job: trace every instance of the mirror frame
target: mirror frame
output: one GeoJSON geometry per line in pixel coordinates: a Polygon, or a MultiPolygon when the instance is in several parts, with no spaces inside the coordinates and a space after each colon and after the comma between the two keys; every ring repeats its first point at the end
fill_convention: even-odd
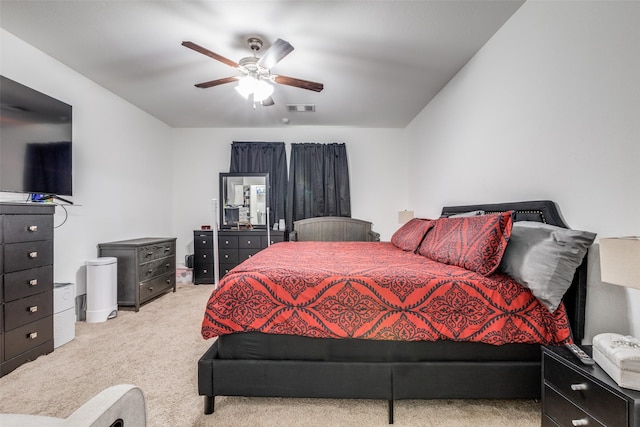
{"type": "Polygon", "coordinates": [[[225,207],[227,199],[227,178],[242,178],[244,183],[244,178],[264,178],[265,186],[265,215],[269,208],[269,173],[219,173],[219,195],[220,199],[219,218],[219,225],[220,229],[231,230],[264,229],[268,229],[268,220],[265,216],[264,224],[251,224],[248,226],[243,227],[238,224],[227,224],[225,220],[225,207]]]}

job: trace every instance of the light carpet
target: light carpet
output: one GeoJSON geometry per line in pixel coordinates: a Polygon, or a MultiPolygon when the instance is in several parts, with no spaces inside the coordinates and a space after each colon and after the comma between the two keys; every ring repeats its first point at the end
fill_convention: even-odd
{"type": "MultiPolygon", "coordinates": [[[[65,417],[106,387],[122,383],[135,384],[143,390],[147,401],[148,425],[152,427],[299,426],[387,426],[387,401],[372,400],[300,399],[228,397],[217,397],[215,414],[203,415],[203,398],[197,393],[197,361],[211,344],[200,336],[200,324],[207,299],[212,289],[211,285],[178,284],[177,292],[166,294],[140,308],[139,312],[120,310],[117,317],[101,323],[76,322],[76,338],[53,352],[24,365],[0,379],[0,412],[65,417]]],[[[531,427],[540,425],[540,403],[530,400],[401,400],[395,402],[395,426],[452,426],[531,427]]]]}

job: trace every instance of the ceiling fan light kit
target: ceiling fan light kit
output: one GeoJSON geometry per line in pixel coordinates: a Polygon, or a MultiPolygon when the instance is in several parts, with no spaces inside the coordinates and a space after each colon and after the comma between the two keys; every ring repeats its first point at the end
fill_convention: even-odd
{"type": "Polygon", "coordinates": [[[250,75],[248,75],[240,78],[235,90],[247,100],[252,95],[254,103],[262,102],[271,96],[274,90],[273,86],[269,84],[264,80],[259,80],[250,75]]]}
{"type": "Polygon", "coordinates": [[[238,70],[241,75],[214,80],[194,85],[200,88],[207,88],[237,81],[236,91],[247,100],[252,96],[253,104],[260,103],[264,106],[275,105],[271,96],[274,91],[274,86],[268,83],[281,84],[318,92],[323,91],[323,84],[284,76],[271,74],[271,68],[295,49],[291,44],[278,38],[260,58],[255,55],[263,46],[262,40],[252,36],[247,42],[249,47],[253,51],[253,56],[243,58],[237,63],[190,41],[184,41],[182,45],[238,70]]]}

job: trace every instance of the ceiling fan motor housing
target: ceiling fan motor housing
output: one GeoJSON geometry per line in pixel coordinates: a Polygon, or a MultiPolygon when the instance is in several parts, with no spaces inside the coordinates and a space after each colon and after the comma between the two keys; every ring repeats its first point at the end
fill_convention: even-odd
{"type": "Polygon", "coordinates": [[[256,52],[260,50],[263,46],[263,41],[260,39],[256,37],[252,37],[247,40],[247,41],[249,48],[254,52],[256,52]]]}

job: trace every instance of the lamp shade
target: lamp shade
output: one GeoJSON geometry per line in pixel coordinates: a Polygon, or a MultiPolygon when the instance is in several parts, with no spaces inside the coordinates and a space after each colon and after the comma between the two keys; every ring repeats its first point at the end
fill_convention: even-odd
{"type": "Polygon", "coordinates": [[[398,214],[398,223],[400,224],[404,224],[414,218],[414,211],[409,211],[405,210],[403,211],[399,211],[398,214]]]}
{"type": "Polygon", "coordinates": [[[608,238],[603,238],[599,240],[600,246],[601,281],[622,286],[640,289],[640,236],[632,236],[630,237],[608,238]]]}
{"type": "Polygon", "coordinates": [[[236,91],[239,93],[246,99],[253,93],[258,82],[254,77],[248,75],[240,78],[237,86],[236,87],[236,91]]]}

